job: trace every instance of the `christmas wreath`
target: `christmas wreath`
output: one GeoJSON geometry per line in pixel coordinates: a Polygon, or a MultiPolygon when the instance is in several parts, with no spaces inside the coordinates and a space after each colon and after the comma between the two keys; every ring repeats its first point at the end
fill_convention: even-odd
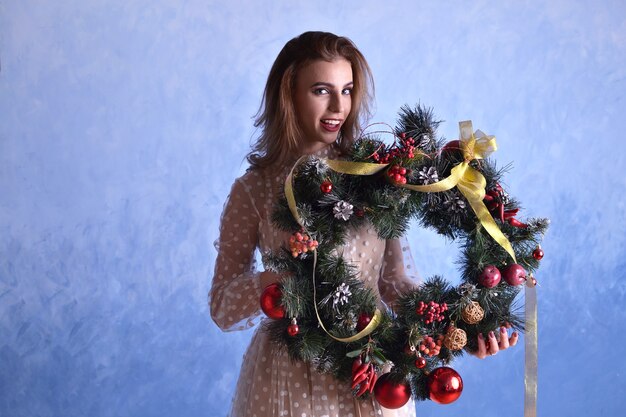
{"type": "Polygon", "coordinates": [[[501,187],[503,170],[486,156],[495,149],[495,138],[473,130],[470,122],[460,122],[461,138],[447,143],[435,133],[440,121],[435,120],[431,109],[419,106],[401,108],[392,144],[388,144],[375,134],[366,135],[356,141],[347,159],[333,160],[305,157],[298,161],[286,181],[285,194],[274,209],[272,220],[277,227],[292,234],[288,247],[265,256],[265,265],[286,277],[283,281],[266,287],[261,297],[262,310],[272,319],[264,325],[274,343],[287,350],[292,359],[308,362],[319,371],[351,383],[354,395],[361,398],[372,395],[386,408],[399,408],[412,396],[417,400],[431,399],[440,403],[450,403],[458,398],[462,390],[462,378],[449,365],[453,358],[463,356],[464,349],[476,350],[478,333],[486,334],[505,323],[520,331],[525,329],[517,297],[523,285],[535,285],[533,275],[543,254],[538,242],[550,223],[545,219],[517,220],[520,204],[501,187]],[[421,285],[401,295],[393,307],[378,311],[376,294],[360,280],[354,267],[335,250],[344,243],[348,229],[371,224],[381,239],[399,238],[406,233],[412,219],[461,244],[460,283],[455,287],[439,276],[430,277],[421,285]]]}

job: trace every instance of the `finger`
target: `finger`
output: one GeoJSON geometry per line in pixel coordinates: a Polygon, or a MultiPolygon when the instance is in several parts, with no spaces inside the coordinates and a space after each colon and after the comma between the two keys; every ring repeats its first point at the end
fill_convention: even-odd
{"type": "Polygon", "coordinates": [[[500,350],[504,350],[510,347],[509,339],[506,327],[505,328],[504,326],[500,328],[500,333],[499,348],[500,350]]]}
{"type": "Polygon", "coordinates": [[[518,340],[519,335],[516,331],[514,332],[513,332],[511,337],[509,341],[509,345],[511,346],[515,346],[518,340]]]}
{"type": "Polygon", "coordinates": [[[482,333],[479,333],[478,338],[478,350],[476,356],[482,359],[486,357],[487,356],[487,352],[486,345],[484,337],[482,333]]]}
{"type": "Polygon", "coordinates": [[[488,339],[489,347],[489,351],[490,355],[495,355],[499,350],[498,342],[493,331],[491,331],[490,330],[488,339]]]}

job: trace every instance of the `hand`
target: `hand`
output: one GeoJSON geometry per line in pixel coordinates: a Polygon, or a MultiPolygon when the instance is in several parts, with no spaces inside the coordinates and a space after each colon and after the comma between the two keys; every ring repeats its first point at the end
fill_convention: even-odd
{"type": "Polygon", "coordinates": [[[269,285],[274,283],[278,283],[282,280],[282,276],[281,275],[271,271],[265,271],[260,274],[260,279],[261,287],[262,291],[264,289],[269,285]]]}
{"type": "Polygon", "coordinates": [[[475,352],[471,352],[471,354],[481,359],[494,355],[501,350],[504,350],[515,345],[518,340],[518,333],[514,331],[509,339],[507,328],[512,327],[508,323],[500,328],[499,342],[497,339],[493,331],[490,331],[486,341],[482,333],[478,334],[478,350],[475,352]]]}

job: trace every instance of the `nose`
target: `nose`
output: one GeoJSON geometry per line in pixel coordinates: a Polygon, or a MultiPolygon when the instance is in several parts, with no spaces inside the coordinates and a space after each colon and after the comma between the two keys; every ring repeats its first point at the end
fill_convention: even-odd
{"type": "Polygon", "coordinates": [[[329,110],[335,113],[342,113],[344,109],[344,107],[343,98],[341,94],[332,94],[331,97],[329,104],[329,110]]]}

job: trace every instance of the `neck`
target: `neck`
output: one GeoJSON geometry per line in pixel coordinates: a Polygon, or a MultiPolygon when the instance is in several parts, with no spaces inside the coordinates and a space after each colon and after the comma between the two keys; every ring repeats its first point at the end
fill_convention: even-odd
{"type": "Polygon", "coordinates": [[[334,145],[332,144],[328,144],[321,142],[315,142],[317,143],[309,144],[300,147],[298,151],[300,155],[311,155],[319,152],[328,147],[334,145]]]}

